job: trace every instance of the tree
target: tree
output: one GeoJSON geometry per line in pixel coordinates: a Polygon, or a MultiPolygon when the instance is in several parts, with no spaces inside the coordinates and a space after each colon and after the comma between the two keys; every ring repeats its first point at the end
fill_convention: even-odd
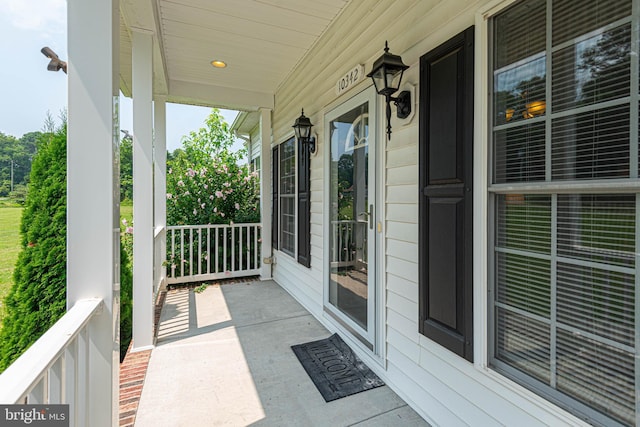
{"type": "Polygon", "coordinates": [[[7,312],[0,335],[0,370],[4,370],[9,365],[62,316],[66,306],[66,126],[63,126],[54,133],[43,135],[40,141],[38,154],[35,158],[31,172],[31,183],[21,221],[21,248],[14,274],[14,282],[5,300],[7,312]]]}
{"type": "Polygon", "coordinates": [[[28,181],[31,165],[31,161],[37,150],[38,141],[42,134],[41,132],[31,132],[23,135],[20,139],[0,133],[0,196],[6,196],[18,185],[26,185],[28,181]]]}
{"type": "MultiPolygon", "coordinates": [[[[39,134],[38,151],[34,158],[31,170],[29,187],[21,222],[21,249],[14,273],[14,281],[5,301],[7,312],[0,335],[0,372],[5,369],[45,332],[65,313],[66,306],[66,123],[56,129],[49,128],[50,132],[39,134]]],[[[126,351],[131,337],[132,279],[130,261],[121,244],[121,322],[120,326],[121,352],[126,351]]]]}

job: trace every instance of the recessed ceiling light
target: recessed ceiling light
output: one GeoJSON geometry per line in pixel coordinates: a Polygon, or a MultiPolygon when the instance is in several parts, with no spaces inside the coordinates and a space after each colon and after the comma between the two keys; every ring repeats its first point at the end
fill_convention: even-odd
{"type": "Polygon", "coordinates": [[[211,65],[217,68],[225,68],[227,65],[224,61],[220,60],[213,60],[212,62],[211,60],[211,65]]]}

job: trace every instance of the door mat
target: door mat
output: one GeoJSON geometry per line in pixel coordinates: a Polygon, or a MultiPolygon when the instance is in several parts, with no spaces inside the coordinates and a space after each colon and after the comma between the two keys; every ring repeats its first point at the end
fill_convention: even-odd
{"type": "Polygon", "coordinates": [[[385,383],[361,361],[338,335],[334,334],[328,338],[322,340],[296,345],[291,347],[297,357],[323,397],[327,402],[381,386],[385,383]]]}

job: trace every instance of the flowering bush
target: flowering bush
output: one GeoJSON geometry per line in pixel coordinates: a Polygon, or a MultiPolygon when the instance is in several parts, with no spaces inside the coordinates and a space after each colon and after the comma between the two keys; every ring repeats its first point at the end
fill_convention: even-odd
{"type": "Polygon", "coordinates": [[[232,222],[239,223],[260,222],[258,176],[256,172],[251,172],[247,166],[240,167],[236,164],[230,164],[220,163],[212,160],[209,168],[203,167],[196,169],[189,167],[182,173],[169,168],[167,176],[167,222],[172,225],[227,224],[232,222]]]}
{"type": "Polygon", "coordinates": [[[249,166],[238,166],[244,152],[235,153],[230,150],[234,139],[227,125],[217,109],[213,109],[203,128],[183,139],[182,148],[175,151],[168,160],[167,187],[167,223],[171,225],[192,225],[260,222],[258,174],[250,171],[249,166]]]}

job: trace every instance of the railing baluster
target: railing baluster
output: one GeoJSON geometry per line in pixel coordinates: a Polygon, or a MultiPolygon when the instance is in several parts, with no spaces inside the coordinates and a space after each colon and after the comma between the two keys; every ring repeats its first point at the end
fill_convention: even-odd
{"type": "Polygon", "coordinates": [[[190,228],[189,231],[189,275],[193,277],[193,254],[194,234],[194,228],[190,228]]]}
{"type": "Polygon", "coordinates": [[[215,229],[215,255],[216,253],[215,260],[215,273],[219,273],[220,272],[219,267],[219,240],[220,230],[217,226],[215,229]]]}
{"type": "Polygon", "coordinates": [[[211,252],[210,248],[211,232],[211,226],[208,226],[207,229],[207,274],[210,274],[211,266],[211,252]]]}
{"type": "Polygon", "coordinates": [[[87,425],[88,412],[86,409],[89,371],[87,362],[89,355],[87,333],[86,329],[79,334],[78,341],[78,349],[76,379],[76,421],[76,426],[87,425]]]}
{"type": "Polygon", "coordinates": [[[201,251],[202,245],[202,228],[198,228],[198,274],[201,275],[202,273],[202,255],[201,251]]]}
{"type": "Polygon", "coordinates": [[[171,257],[171,277],[175,277],[175,230],[171,229],[171,245],[170,249],[171,257]]]}
{"type": "Polygon", "coordinates": [[[231,270],[232,272],[236,270],[235,267],[235,232],[236,228],[235,227],[230,229],[231,233],[231,270]]]}
{"type": "Polygon", "coordinates": [[[258,237],[259,227],[255,226],[252,226],[252,227],[254,231],[254,249],[253,253],[254,257],[253,264],[253,268],[256,269],[258,268],[258,262],[257,264],[259,250],[258,241],[258,237]]]}
{"type": "Polygon", "coordinates": [[[54,364],[49,370],[48,379],[49,379],[48,383],[47,402],[50,403],[62,403],[61,396],[62,372],[64,354],[57,358],[57,360],[54,364]]]}
{"type": "Polygon", "coordinates": [[[223,228],[223,266],[224,272],[228,271],[227,266],[227,227],[223,228]]]}
{"type": "MultiPolygon", "coordinates": [[[[64,386],[63,395],[64,402],[74,402],[74,406],[76,402],[77,388],[77,358],[78,338],[76,337],[65,350],[65,364],[64,368],[65,372],[63,386],[64,386]]],[[[71,406],[69,415],[70,426],[75,426],[76,414],[76,408],[71,406]]]]}
{"type": "Polygon", "coordinates": [[[181,243],[180,248],[181,252],[180,261],[180,277],[184,277],[184,260],[185,262],[184,253],[184,229],[181,229],[181,243]]]}
{"type": "Polygon", "coordinates": [[[244,271],[243,264],[243,231],[244,227],[240,227],[238,228],[239,240],[239,247],[238,245],[239,259],[238,270],[242,271],[243,269],[244,271]]]}

